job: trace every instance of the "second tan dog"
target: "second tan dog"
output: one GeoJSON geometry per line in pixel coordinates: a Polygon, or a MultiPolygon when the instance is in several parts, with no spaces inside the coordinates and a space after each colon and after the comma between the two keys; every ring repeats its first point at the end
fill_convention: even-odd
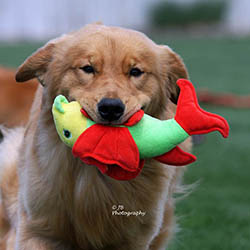
{"type": "Polygon", "coordinates": [[[31,106],[34,99],[34,95],[38,85],[37,81],[35,80],[28,81],[27,83],[22,85],[17,83],[15,79],[15,74],[16,70],[11,69],[2,67],[0,67],[0,124],[1,124],[9,128],[24,125],[27,123],[31,106]]]}
{"type": "MultiPolygon", "coordinates": [[[[188,78],[185,67],[179,56],[168,47],[158,45],[139,32],[120,28],[101,25],[87,25],[79,31],[71,33],[50,42],[27,59],[19,69],[16,76],[17,81],[24,81],[37,77],[42,85],[38,88],[22,143],[19,157],[15,163],[5,164],[1,171],[1,192],[2,196],[1,209],[2,249],[31,250],[71,250],[75,249],[90,250],[163,250],[174,231],[174,205],[173,194],[177,189],[181,168],[165,166],[152,160],[147,161],[141,174],[135,179],[128,181],[118,181],[102,175],[96,167],[86,165],[73,157],[71,151],[59,139],[54,126],[51,109],[54,98],[59,94],[65,95],[69,101],[77,100],[97,123],[114,124],[122,123],[142,107],[149,115],[162,119],[173,117],[179,91],[175,81],[179,78],[188,78]],[[131,216],[116,215],[111,212],[118,208],[124,211],[141,212],[145,215],[131,216]],[[105,102],[105,112],[99,106],[105,102]]],[[[191,147],[190,140],[181,145],[187,150],[191,147]]]]}

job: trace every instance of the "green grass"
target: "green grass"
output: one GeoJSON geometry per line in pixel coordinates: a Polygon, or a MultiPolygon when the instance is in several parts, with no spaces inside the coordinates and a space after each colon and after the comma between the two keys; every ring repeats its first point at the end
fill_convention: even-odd
{"type": "MultiPolygon", "coordinates": [[[[207,135],[204,143],[194,148],[194,154],[199,158],[196,163],[188,167],[184,179],[184,184],[190,184],[199,181],[198,185],[193,191],[190,196],[177,203],[177,213],[181,230],[172,243],[169,250],[199,250],[243,250],[250,249],[250,126],[249,110],[238,110],[207,106],[202,106],[207,110],[217,113],[225,117],[230,125],[230,138],[222,139],[218,133],[207,135]]],[[[213,91],[222,92],[231,92],[239,94],[250,94],[250,39],[227,39],[185,39],[171,40],[167,43],[183,57],[190,74],[191,79],[197,87],[205,87],[213,91]]]]}
{"type": "Polygon", "coordinates": [[[249,193],[250,161],[249,154],[250,150],[249,137],[249,128],[250,120],[248,115],[250,111],[236,111],[217,108],[206,107],[207,110],[218,113],[227,118],[231,126],[230,137],[225,140],[215,133],[207,136],[203,144],[194,148],[194,152],[198,157],[198,161],[188,168],[185,177],[185,183],[192,183],[199,180],[199,183],[188,198],[184,199],[177,204],[177,214],[181,217],[179,221],[182,230],[172,244],[170,250],[182,249],[225,250],[241,250],[250,249],[250,204],[249,193]]]}
{"type": "Polygon", "coordinates": [[[0,43],[0,65],[2,65],[10,67],[17,67],[32,53],[38,48],[44,44],[41,43],[35,43],[37,44],[31,43],[17,43],[19,44],[13,43],[0,43]]]}
{"type": "Polygon", "coordinates": [[[240,39],[233,38],[223,39],[211,39],[183,39],[173,40],[161,39],[161,43],[166,43],[178,53],[181,55],[189,71],[191,80],[193,81],[196,86],[208,88],[215,91],[223,92],[228,91],[240,94],[246,94],[250,93],[250,86],[249,82],[250,72],[250,38],[240,39]]]}
{"type": "MultiPolygon", "coordinates": [[[[198,157],[198,161],[189,167],[185,174],[184,183],[189,184],[199,181],[199,184],[188,197],[177,203],[177,213],[181,230],[177,235],[175,240],[171,243],[170,250],[243,250],[250,249],[250,132],[250,121],[249,110],[237,110],[207,106],[203,106],[208,110],[224,116],[229,122],[231,129],[229,139],[223,139],[217,132],[207,135],[203,144],[194,148],[194,154],[198,157]]],[[[221,92],[226,91],[241,94],[250,94],[250,38],[240,39],[231,39],[227,38],[221,39],[157,39],[162,43],[166,43],[182,56],[189,70],[190,76],[196,87],[206,87],[211,90],[221,92]]],[[[0,44],[0,64],[16,67],[41,44],[0,44]]]]}

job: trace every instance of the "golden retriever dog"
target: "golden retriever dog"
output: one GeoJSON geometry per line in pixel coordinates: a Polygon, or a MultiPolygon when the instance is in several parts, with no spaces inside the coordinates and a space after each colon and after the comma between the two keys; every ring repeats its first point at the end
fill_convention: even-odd
{"type": "MultiPolygon", "coordinates": [[[[21,82],[37,78],[41,84],[38,88],[21,145],[13,140],[9,143],[19,151],[19,155],[14,161],[6,162],[1,167],[1,202],[0,217],[2,249],[14,250],[164,250],[175,229],[173,193],[177,191],[179,181],[183,168],[164,165],[152,160],[147,160],[141,174],[134,179],[127,181],[118,181],[102,174],[95,166],[86,165],[78,159],[74,158],[70,149],[61,142],[55,128],[51,111],[54,98],[59,94],[65,95],[69,101],[77,100],[95,122],[107,124],[123,124],[132,114],[141,109],[151,115],[160,119],[166,119],[174,116],[179,90],[176,84],[177,78],[188,78],[186,69],[180,57],[167,46],[158,45],[141,33],[132,30],[95,24],[90,24],[80,30],[51,41],[28,58],[20,67],[16,75],[16,81],[21,82]],[[103,114],[99,107],[101,101],[105,103],[108,111],[103,114]],[[124,213],[112,213],[117,210],[124,213]]],[[[191,149],[191,143],[189,139],[182,144],[185,151],[191,149]]]]}

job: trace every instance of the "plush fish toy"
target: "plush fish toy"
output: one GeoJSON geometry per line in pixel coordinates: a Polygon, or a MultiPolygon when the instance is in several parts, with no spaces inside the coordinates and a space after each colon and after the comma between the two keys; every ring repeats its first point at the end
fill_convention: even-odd
{"type": "Polygon", "coordinates": [[[62,141],[68,146],[72,148],[73,155],[80,158],[85,163],[91,165],[95,165],[102,173],[118,180],[129,180],[134,178],[139,174],[143,167],[145,159],[152,158],[160,162],[171,165],[178,166],[186,165],[196,160],[195,156],[182,150],[177,146],[191,135],[208,133],[216,130],[220,132],[223,137],[227,137],[229,132],[229,127],[227,121],[218,115],[204,111],[199,107],[194,87],[188,80],[180,79],[176,82],[180,88],[180,94],[177,105],[177,110],[175,118],[163,121],[152,117],[146,114],[141,110],[135,113],[125,124],[119,125],[109,125],[96,124],[76,101],[68,102],[64,96],[60,95],[55,98],[52,110],[54,120],[57,132],[62,141]]]}

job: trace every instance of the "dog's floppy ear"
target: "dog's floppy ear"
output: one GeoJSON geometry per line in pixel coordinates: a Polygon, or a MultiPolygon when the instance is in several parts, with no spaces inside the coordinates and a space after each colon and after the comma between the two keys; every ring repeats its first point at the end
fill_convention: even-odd
{"type": "Polygon", "coordinates": [[[52,43],[48,43],[43,47],[39,49],[24,61],[24,63],[19,67],[17,72],[16,75],[16,81],[19,82],[23,82],[31,79],[37,77],[39,81],[43,84],[42,77],[43,75],[46,71],[49,63],[51,62],[53,54],[53,50],[56,44],[52,43]]]}
{"type": "Polygon", "coordinates": [[[179,94],[180,90],[176,83],[176,82],[179,78],[183,78],[188,79],[188,73],[186,68],[180,56],[167,46],[163,45],[160,46],[161,52],[161,62],[163,69],[164,73],[163,74],[166,80],[166,87],[169,94],[169,98],[173,103],[177,104],[179,94]]]}

